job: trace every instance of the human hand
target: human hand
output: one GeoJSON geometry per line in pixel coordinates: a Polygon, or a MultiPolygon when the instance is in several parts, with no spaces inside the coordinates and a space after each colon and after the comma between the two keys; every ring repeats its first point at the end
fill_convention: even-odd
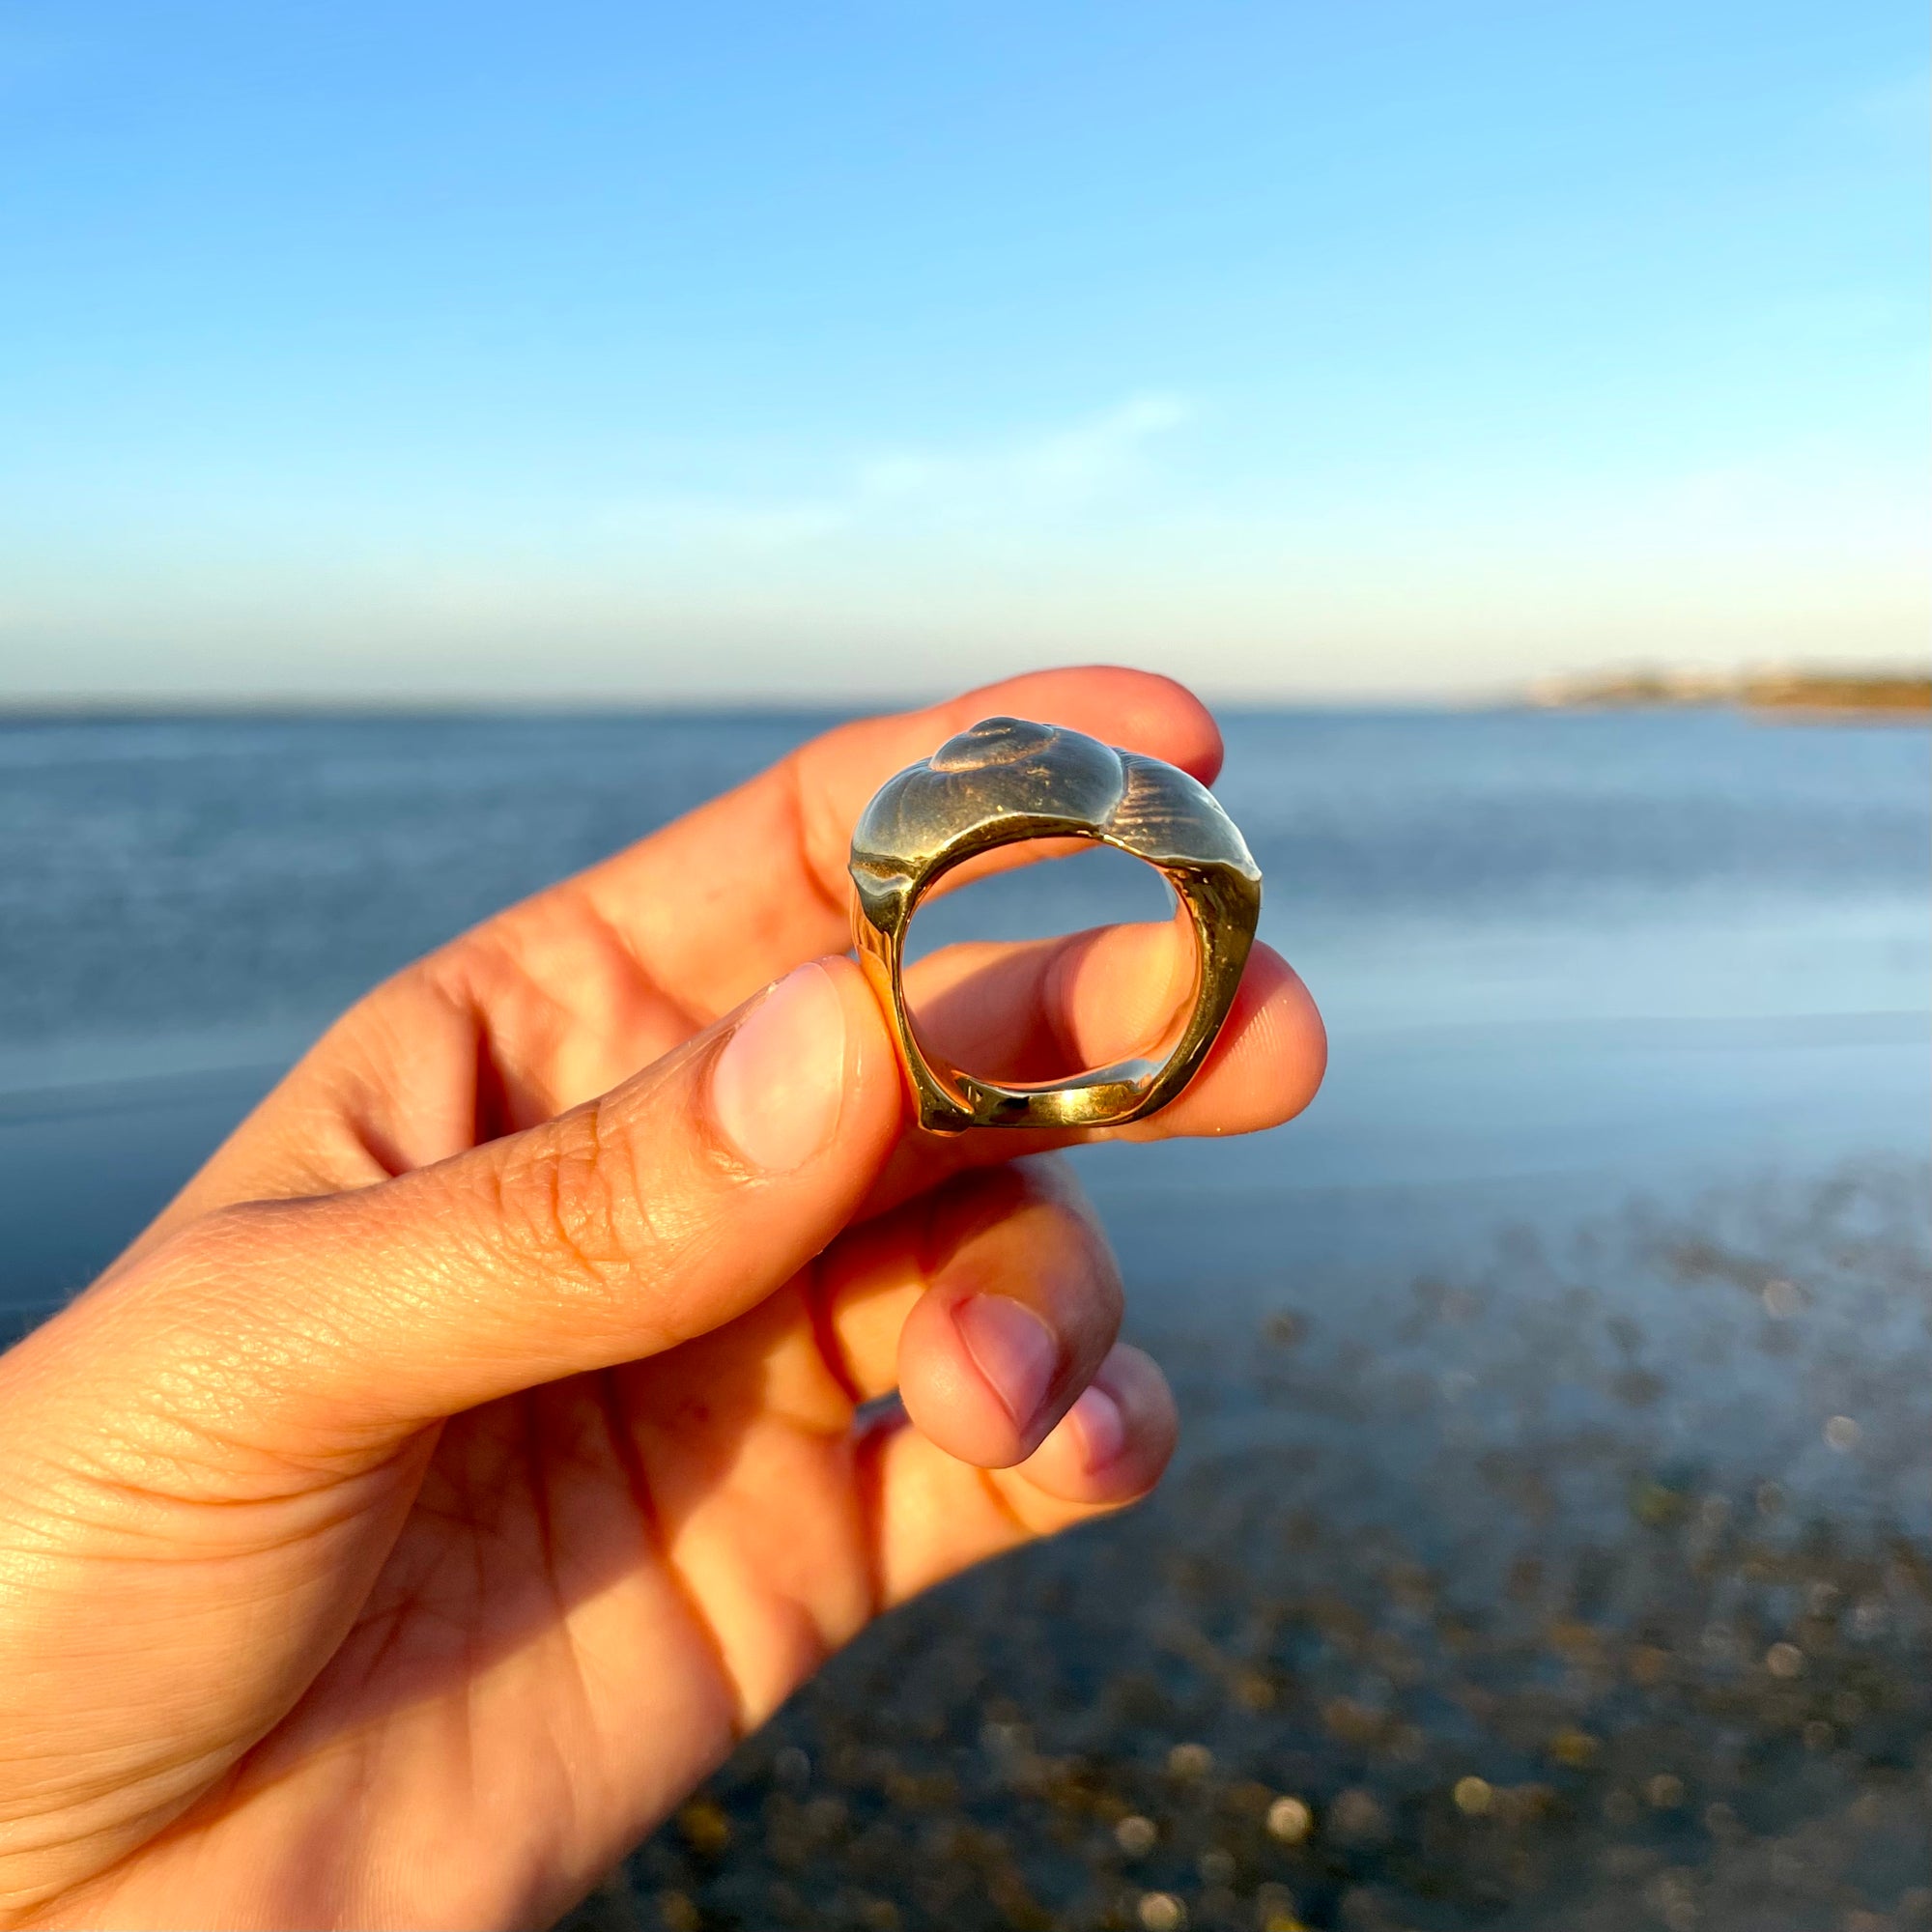
{"type": "MultiPolygon", "coordinates": [[[[829,1654],[882,1610],[977,1560],[1143,1495],[1172,1452],[1176,1416],[1158,1369],[1116,1339],[1121,1289],[1103,1239],[1068,1179],[1027,1134],[933,1139],[913,1130],[889,1033],[845,946],[848,827],[882,779],[990,711],[1046,717],[1213,778],[1219,739],[1201,706],[1164,679],[1095,669],[1027,677],[931,711],[847,726],[619,856],[501,915],[395,978],[340,1020],[103,1279],[0,1361],[0,1923],[113,1925],[539,1924],[560,1913],[829,1654]],[[861,1403],[898,1388],[904,1414],[855,1420],[861,1403]]],[[[937,953],[914,977],[925,1025],[952,1058],[1001,1078],[1039,1078],[1124,1056],[1154,1031],[1191,971],[1179,927],[1157,925],[937,953]]],[[[1177,1103],[1119,1137],[1249,1131],[1297,1112],[1321,1077],[1321,1022],[1289,967],[1259,946],[1213,1057],[1177,1103]]]]}

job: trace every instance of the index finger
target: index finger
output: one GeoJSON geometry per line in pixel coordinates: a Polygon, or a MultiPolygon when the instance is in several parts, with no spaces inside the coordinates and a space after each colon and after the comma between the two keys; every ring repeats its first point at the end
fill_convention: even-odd
{"type": "MultiPolygon", "coordinates": [[[[1072,726],[1109,743],[1162,758],[1208,783],[1219,771],[1222,742],[1209,713],[1189,692],[1167,677],[1117,668],[1093,667],[1036,673],[998,683],[933,707],[854,722],[814,739],[767,771],[604,863],[501,917],[518,928],[540,923],[561,910],[558,895],[574,895],[617,935],[656,986],[699,1024],[707,1023],[792,966],[849,944],[849,885],[846,870],[852,826],[883,781],[980,719],[1006,712],[1072,726]]],[[[1015,865],[1042,855],[1037,845],[997,855],[1015,865]]],[[[494,921],[475,937],[500,937],[494,921]]]]}
{"type": "MultiPolygon", "coordinates": [[[[148,1244],[184,1220],[229,1202],[331,1191],[442,1159],[495,1134],[524,1129],[608,1092],[798,964],[849,946],[847,858],[851,826],[878,784],[967,725],[1000,711],[1038,717],[1179,765],[1206,782],[1220,767],[1221,740],[1209,713],[1182,686],[1155,674],[1106,667],[1030,673],[932,707],[848,724],[805,745],[770,770],[601,864],[500,913],[400,974],[353,1009],[258,1108],[143,1238],[148,1244]]],[[[1039,849],[1016,847],[1016,864],[1039,849]]]]}

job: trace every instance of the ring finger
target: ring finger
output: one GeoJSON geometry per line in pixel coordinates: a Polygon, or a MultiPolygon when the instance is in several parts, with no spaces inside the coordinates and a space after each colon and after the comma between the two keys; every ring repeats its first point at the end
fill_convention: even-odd
{"type": "Polygon", "coordinates": [[[849,1232],[822,1258],[815,1282],[816,1315],[839,1374],[853,1399],[864,1402],[896,1390],[913,1424],[939,1450],[979,1467],[1008,1467],[1031,1457],[1081,1396],[1115,1344],[1122,1313],[1121,1279],[1103,1236],[1067,1170],[1052,1159],[1034,1159],[961,1176],[849,1232]]]}

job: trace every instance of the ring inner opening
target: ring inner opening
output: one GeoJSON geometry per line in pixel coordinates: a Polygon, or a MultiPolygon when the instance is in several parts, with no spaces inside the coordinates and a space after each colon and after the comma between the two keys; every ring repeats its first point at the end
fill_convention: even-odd
{"type": "Polygon", "coordinates": [[[1131,1062],[1157,1068],[1177,1044],[1194,1004],[1200,967],[1192,922],[1162,873],[1112,846],[1061,840],[1002,848],[949,876],[922,902],[907,932],[905,988],[912,1027],[927,1061],[1006,1087],[1052,1086],[1131,1062]]]}

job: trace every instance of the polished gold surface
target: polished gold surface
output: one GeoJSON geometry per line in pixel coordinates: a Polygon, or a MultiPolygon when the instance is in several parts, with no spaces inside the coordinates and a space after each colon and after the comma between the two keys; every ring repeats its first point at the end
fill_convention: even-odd
{"type": "Polygon", "coordinates": [[[1199,1068],[1229,1012],[1252,944],[1261,906],[1261,875],[1236,827],[1204,785],[1175,767],[1062,727],[1001,717],[983,720],[888,781],[869,802],[853,834],[849,870],[855,886],[854,928],[860,958],[887,1009],[913,1087],[922,1127],[946,1134],[980,1126],[1059,1129],[1118,1124],[1145,1118],[1176,1097],[1199,1068]],[[923,897],[952,868],[998,846],[1065,837],[1112,845],[1143,860],[1166,875],[1189,914],[1198,948],[1193,999],[1156,1058],[1133,1059],[1051,1083],[1001,1085],[933,1060],[918,1039],[903,994],[904,935],[923,897]]]}

